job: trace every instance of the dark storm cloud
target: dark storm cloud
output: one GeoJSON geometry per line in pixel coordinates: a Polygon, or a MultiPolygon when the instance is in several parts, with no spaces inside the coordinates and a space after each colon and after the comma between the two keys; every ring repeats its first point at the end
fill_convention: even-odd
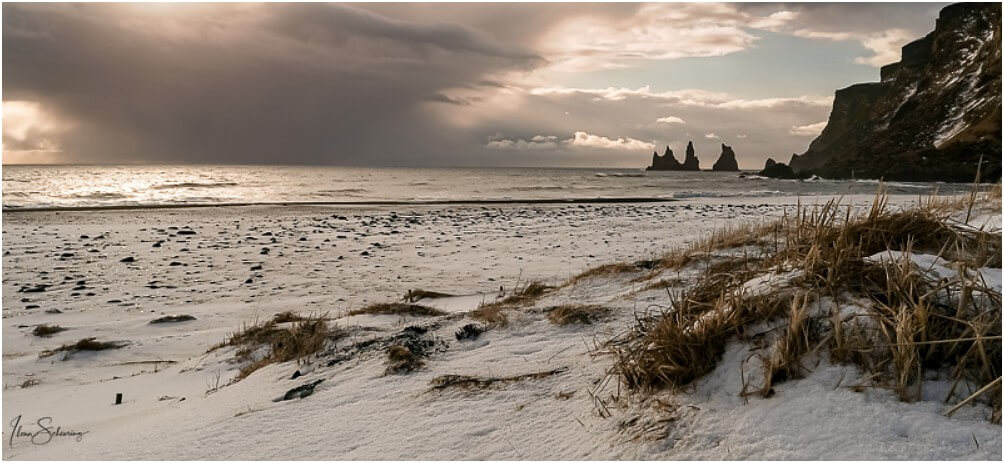
{"type": "Polygon", "coordinates": [[[8,4],[3,5],[4,162],[19,152],[17,161],[116,162],[298,163],[394,165],[644,165],[651,153],[636,147],[694,140],[708,154],[722,141],[743,140],[737,148],[742,166],[758,166],[766,156],[785,157],[804,148],[829,111],[828,94],[788,94],[783,82],[763,81],[747,95],[720,95],[717,88],[666,88],[660,70],[646,65],[683,57],[727,60],[757,45],[756,28],[814,40],[858,42],[873,54],[861,62],[878,66],[898,51],[899,41],[930,30],[937,8],[926,5],[682,4],[73,4],[8,4]],[[601,70],[628,69],[630,85],[601,70]],[[672,116],[687,122],[668,125],[657,120],[672,116]],[[560,90],[573,84],[585,91],[560,90]],[[721,139],[703,138],[712,131],[721,139]]]}
{"type": "Polygon", "coordinates": [[[4,5],[4,99],[42,101],[50,112],[77,124],[61,136],[60,145],[72,151],[72,160],[84,162],[121,161],[351,163],[390,164],[448,152],[450,143],[430,134],[443,130],[416,112],[420,102],[445,98],[439,90],[478,81],[494,72],[531,69],[543,60],[525,48],[493,45],[490,39],[462,26],[408,23],[347,6],[319,4],[262,6],[168,6],[182,11],[151,12],[134,5],[4,5]]]}
{"type": "Polygon", "coordinates": [[[276,14],[273,18],[274,25],[281,34],[296,37],[330,40],[332,45],[340,45],[354,36],[377,40],[401,42],[414,46],[431,46],[454,52],[469,52],[487,56],[523,61],[529,65],[541,62],[542,58],[526,50],[495,43],[488,37],[462,25],[450,24],[417,24],[391,18],[347,5],[331,4],[320,5],[302,4],[284,4],[274,6],[276,14]]]}

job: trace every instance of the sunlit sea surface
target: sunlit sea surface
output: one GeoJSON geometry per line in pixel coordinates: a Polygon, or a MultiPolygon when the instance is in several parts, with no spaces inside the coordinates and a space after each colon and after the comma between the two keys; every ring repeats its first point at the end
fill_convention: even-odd
{"type": "MultiPolygon", "coordinates": [[[[172,165],[168,166],[3,166],[3,209],[145,206],[208,204],[414,202],[555,200],[564,199],[743,197],[794,195],[872,194],[878,186],[876,181],[788,180],[765,179],[750,174],[711,172],[645,172],[637,170],[541,168],[354,168],[341,167],[172,165]]],[[[888,192],[898,194],[948,193],[965,190],[966,185],[923,183],[889,183],[888,192]]]]}

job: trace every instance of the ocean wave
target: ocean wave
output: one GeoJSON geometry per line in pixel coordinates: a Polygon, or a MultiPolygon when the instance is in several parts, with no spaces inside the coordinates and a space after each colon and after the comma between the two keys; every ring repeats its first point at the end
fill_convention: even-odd
{"type": "Polygon", "coordinates": [[[629,173],[618,172],[614,173],[604,173],[599,173],[593,174],[597,177],[644,177],[648,176],[643,172],[629,173]]]}
{"type": "MultiPolygon", "coordinates": [[[[862,184],[883,184],[887,187],[913,188],[922,189],[931,189],[931,184],[922,184],[899,182],[893,182],[874,179],[855,179],[851,182],[862,184]]],[[[936,182],[940,184],[944,182],[936,182]]]]}
{"type": "Polygon", "coordinates": [[[555,185],[532,185],[528,186],[520,186],[510,187],[499,189],[505,191],[554,191],[558,190],[571,189],[567,187],[555,185]]]}
{"type": "Polygon", "coordinates": [[[98,200],[121,199],[126,199],[130,196],[122,193],[112,192],[91,192],[89,193],[80,193],[72,195],[70,197],[81,199],[94,199],[98,200]]]}
{"type": "Polygon", "coordinates": [[[318,196],[324,197],[347,196],[359,196],[364,193],[368,193],[369,190],[362,188],[344,188],[340,189],[335,189],[321,190],[314,193],[318,196]]]}
{"type": "Polygon", "coordinates": [[[152,186],[151,189],[163,189],[186,188],[208,188],[229,187],[238,186],[238,183],[234,182],[180,182],[178,183],[168,183],[152,186]]]}
{"type": "Polygon", "coordinates": [[[720,198],[743,197],[764,197],[769,196],[784,195],[784,192],[773,190],[755,190],[751,191],[681,191],[673,193],[673,199],[698,198],[720,198]]]}

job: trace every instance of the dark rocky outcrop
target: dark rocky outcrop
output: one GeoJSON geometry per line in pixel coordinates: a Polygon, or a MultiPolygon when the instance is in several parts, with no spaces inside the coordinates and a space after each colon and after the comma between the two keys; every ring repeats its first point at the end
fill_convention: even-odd
{"type": "Polygon", "coordinates": [[[759,172],[758,175],[766,177],[785,179],[795,179],[808,177],[808,174],[800,174],[793,171],[791,167],[783,163],[777,163],[771,158],[767,158],[764,169],[759,172]]]}
{"type": "Polygon", "coordinates": [[[981,157],[983,181],[997,181],[1001,175],[1001,3],[961,3],[942,8],[934,32],[903,47],[901,61],[880,68],[881,82],[858,84],[837,91],[827,126],[802,155],[793,155],[789,164],[793,171],[837,178],[884,178],[888,180],[945,181],[973,181],[981,157]]]}
{"type": "Polygon", "coordinates": [[[671,149],[667,145],[665,153],[663,156],[659,156],[657,152],[653,152],[652,164],[645,170],[653,171],[670,170],[668,171],[682,170],[682,165],[676,159],[671,149]]]}
{"type": "Polygon", "coordinates": [[[688,141],[688,144],[686,150],[686,156],[682,166],[682,170],[698,171],[700,170],[699,161],[695,155],[695,151],[693,146],[692,141],[688,141]]]}
{"type": "Polygon", "coordinates": [[[649,171],[700,171],[699,161],[694,154],[693,142],[689,142],[686,151],[686,158],[682,164],[676,159],[671,149],[667,146],[664,156],[661,156],[654,152],[653,155],[652,165],[645,169],[649,171]]]}
{"type": "Polygon", "coordinates": [[[713,171],[739,171],[735,153],[731,147],[722,143],[722,152],[718,160],[714,164],[712,168],[713,171]]]}

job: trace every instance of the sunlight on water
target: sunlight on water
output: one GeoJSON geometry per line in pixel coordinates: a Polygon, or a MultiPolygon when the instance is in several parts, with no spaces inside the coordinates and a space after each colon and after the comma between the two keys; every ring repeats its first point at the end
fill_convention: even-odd
{"type": "MultiPolygon", "coordinates": [[[[5,166],[3,170],[3,208],[141,206],[199,204],[306,202],[431,201],[509,200],[599,198],[680,198],[873,193],[876,182],[774,180],[733,173],[696,172],[642,172],[634,170],[590,169],[479,169],[375,168],[265,166],[5,166]]],[[[964,186],[895,183],[889,185],[892,193],[918,194],[932,191],[936,185],[942,193],[963,190],[964,186]]]]}

